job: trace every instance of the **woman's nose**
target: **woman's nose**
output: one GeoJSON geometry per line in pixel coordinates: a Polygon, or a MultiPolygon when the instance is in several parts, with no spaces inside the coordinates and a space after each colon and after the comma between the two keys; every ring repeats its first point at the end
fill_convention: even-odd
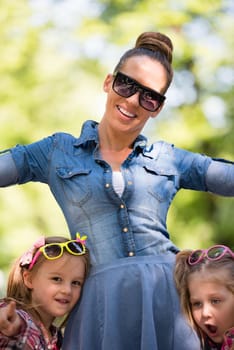
{"type": "Polygon", "coordinates": [[[127,98],[127,100],[131,102],[133,104],[137,106],[139,105],[140,91],[136,91],[134,94],[127,98]]]}

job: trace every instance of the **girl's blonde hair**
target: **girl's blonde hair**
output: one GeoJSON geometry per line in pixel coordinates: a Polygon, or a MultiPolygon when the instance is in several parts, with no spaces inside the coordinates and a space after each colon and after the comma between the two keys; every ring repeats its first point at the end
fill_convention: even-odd
{"type": "Polygon", "coordinates": [[[208,274],[218,271],[220,269],[227,271],[227,274],[223,275],[222,279],[216,275],[212,274],[212,278],[224,285],[229,290],[234,294],[234,259],[229,254],[225,254],[223,257],[218,260],[212,260],[204,258],[196,264],[189,266],[188,259],[193,250],[185,250],[180,252],[176,256],[176,260],[174,272],[174,276],[176,288],[178,292],[182,311],[192,327],[197,333],[199,337],[202,345],[203,343],[203,336],[200,329],[196,324],[193,318],[191,307],[190,299],[190,295],[188,287],[188,280],[191,275],[196,272],[204,272],[208,274]]]}
{"type": "MultiPolygon", "coordinates": [[[[31,295],[31,291],[24,283],[23,274],[26,269],[27,271],[30,265],[21,266],[20,262],[21,256],[13,262],[9,275],[7,286],[6,300],[15,300],[17,307],[23,309],[38,318],[39,317],[32,302],[31,295]]],[[[86,246],[85,254],[76,257],[84,262],[85,266],[85,279],[89,273],[90,265],[90,256],[88,248],[86,246]]],[[[68,241],[71,239],[60,236],[53,236],[49,237],[45,237],[45,244],[56,243],[63,243],[68,241]]],[[[34,266],[28,272],[32,274],[36,274],[41,265],[46,261],[46,259],[43,254],[40,254],[34,266]]],[[[33,257],[38,249],[39,248],[34,248],[33,253],[33,257]]]]}

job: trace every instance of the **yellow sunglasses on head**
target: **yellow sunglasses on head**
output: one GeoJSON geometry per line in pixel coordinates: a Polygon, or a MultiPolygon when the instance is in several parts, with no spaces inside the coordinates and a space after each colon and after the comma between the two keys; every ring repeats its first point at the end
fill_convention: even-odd
{"type": "Polygon", "coordinates": [[[78,235],[77,233],[77,238],[74,240],[70,240],[66,242],[58,243],[52,243],[46,244],[40,247],[39,248],[33,258],[29,266],[30,271],[36,262],[40,254],[42,253],[46,259],[50,260],[54,260],[59,258],[63,255],[64,249],[64,248],[71,254],[76,256],[83,255],[85,254],[86,250],[85,243],[87,236],[80,237],[79,233],[78,235]]]}

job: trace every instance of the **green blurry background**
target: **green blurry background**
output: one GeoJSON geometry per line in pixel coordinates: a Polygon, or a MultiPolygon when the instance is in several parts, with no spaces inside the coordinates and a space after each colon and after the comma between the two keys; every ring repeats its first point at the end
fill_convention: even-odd
{"type": "MultiPolygon", "coordinates": [[[[174,44],[174,63],[175,75],[173,84],[167,94],[167,104],[157,119],[153,119],[144,131],[150,140],[162,139],[192,151],[204,153],[214,157],[233,159],[234,138],[233,134],[234,122],[234,100],[233,96],[234,84],[234,6],[232,1],[205,0],[113,0],[72,0],[68,1],[44,0],[1,0],[0,15],[0,50],[1,54],[0,75],[0,150],[6,149],[20,143],[30,143],[57,131],[63,131],[79,135],[81,124],[87,119],[100,120],[105,106],[105,95],[102,90],[102,84],[106,74],[112,71],[120,55],[134,44],[136,37],[143,31],[160,31],[170,36],[174,44]]],[[[12,260],[26,249],[40,234],[53,235],[69,235],[63,216],[46,185],[31,183],[21,186],[0,189],[0,294],[4,289],[4,277],[7,273],[12,260]]],[[[205,193],[198,193],[191,191],[181,191],[173,203],[168,216],[168,226],[173,240],[181,248],[207,247],[214,243],[223,243],[234,247],[234,198],[224,198],[205,193]]]]}

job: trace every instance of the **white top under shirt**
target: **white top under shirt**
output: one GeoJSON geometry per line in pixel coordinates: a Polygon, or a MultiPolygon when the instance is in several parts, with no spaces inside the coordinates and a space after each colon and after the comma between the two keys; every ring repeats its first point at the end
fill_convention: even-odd
{"type": "Polygon", "coordinates": [[[121,197],[124,190],[124,180],[121,172],[119,171],[113,171],[112,180],[114,189],[117,194],[121,197]]]}

